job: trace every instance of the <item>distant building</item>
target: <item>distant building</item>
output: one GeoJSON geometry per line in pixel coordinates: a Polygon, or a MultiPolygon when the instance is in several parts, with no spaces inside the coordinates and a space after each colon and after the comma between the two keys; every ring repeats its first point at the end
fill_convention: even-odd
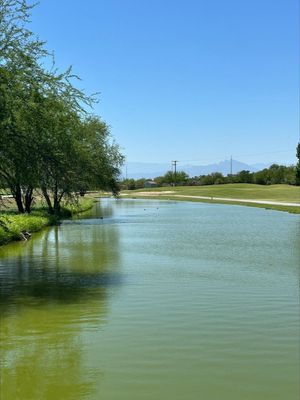
{"type": "Polygon", "coordinates": [[[155,181],[146,181],[144,185],[144,188],[150,188],[157,187],[157,185],[155,181]]]}

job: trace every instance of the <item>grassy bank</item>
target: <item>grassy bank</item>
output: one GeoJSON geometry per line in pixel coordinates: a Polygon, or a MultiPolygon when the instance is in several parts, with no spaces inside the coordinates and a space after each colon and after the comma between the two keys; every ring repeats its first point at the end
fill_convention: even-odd
{"type": "Polygon", "coordinates": [[[61,217],[62,218],[69,218],[77,214],[88,210],[92,207],[96,200],[93,198],[85,198],[80,200],[77,204],[69,204],[62,207],[60,218],[54,216],[49,214],[46,209],[42,208],[35,209],[29,214],[18,214],[16,211],[12,210],[0,212],[0,245],[2,245],[14,241],[22,240],[24,238],[22,232],[26,232],[33,233],[38,231],[45,227],[57,223],[61,217]]]}
{"type": "Polygon", "coordinates": [[[300,203],[300,187],[285,185],[271,185],[267,186],[251,184],[226,184],[222,185],[197,186],[191,187],[186,186],[176,187],[167,187],[159,188],[143,189],[121,192],[128,197],[151,198],[159,199],[176,200],[216,203],[250,206],[276,210],[281,211],[285,211],[300,214],[300,207],[295,204],[295,206],[260,204],[232,201],[231,203],[229,199],[253,200],[281,202],[296,203],[300,203]],[[200,196],[208,197],[211,199],[200,199],[195,197],[200,196]],[[228,199],[225,201],[216,199],[216,197],[220,197],[228,199]],[[188,198],[179,196],[192,196],[188,198]]]}

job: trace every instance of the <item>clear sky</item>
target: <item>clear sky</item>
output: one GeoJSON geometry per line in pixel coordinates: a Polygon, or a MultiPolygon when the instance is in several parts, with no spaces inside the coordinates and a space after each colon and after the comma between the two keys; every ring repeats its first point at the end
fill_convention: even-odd
{"type": "Polygon", "coordinates": [[[75,71],[82,79],[79,85],[89,93],[100,92],[100,101],[94,109],[111,127],[111,132],[129,161],[168,162],[173,159],[196,164],[206,164],[231,157],[250,163],[275,161],[285,163],[295,162],[295,148],[299,138],[299,80],[298,76],[299,60],[299,13],[298,0],[40,0],[40,4],[33,11],[31,29],[47,42],[47,48],[55,51],[57,66],[62,69],[72,64],[75,71]]]}

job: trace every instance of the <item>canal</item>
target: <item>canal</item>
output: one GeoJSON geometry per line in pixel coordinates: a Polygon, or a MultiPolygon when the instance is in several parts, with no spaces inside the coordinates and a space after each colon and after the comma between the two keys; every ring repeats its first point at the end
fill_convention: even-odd
{"type": "Polygon", "coordinates": [[[215,204],[145,200],[123,200],[101,199],[90,212],[34,235],[31,241],[11,244],[0,248],[0,276],[1,400],[196,400],[298,400],[299,391],[299,216],[257,208],[215,204]]]}

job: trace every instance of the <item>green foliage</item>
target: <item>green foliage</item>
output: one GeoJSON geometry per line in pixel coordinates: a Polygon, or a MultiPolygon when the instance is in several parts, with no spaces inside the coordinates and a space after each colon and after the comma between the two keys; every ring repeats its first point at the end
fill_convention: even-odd
{"type": "Polygon", "coordinates": [[[71,198],[69,202],[64,203],[61,209],[60,216],[62,218],[68,218],[79,213],[81,213],[87,211],[92,208],[96,200],[91,198],[87,198],[78,200],[78,198],[71,198]]]}
{"type": "Polygon", "coordinates": [[[243,170],[241,171],[235,175],[235,177],[234,181],[240,183],[253,183],[253,175],[250,171],[246,170],[243,170]]]}
{"type": "Polygon", "coordinates": [[[123,190],[133,190],[138,189],[145,188],[145,183],[146,185],[147,180],[146,178],[142,178],[134,180],[135,179],[130,178],[128,179],[124,179],[120,184],[120,188],[123,190]]]}
{"type": "Polygon", "coordinates": [[[295,184],[296,175],[296,171],[294,166],[288,167],[276,164],[272,164],[269,168],[264,169],[253,174],[253,182],[259,184],[265,185],[276,184],[295,184]]]}
{"type": "Polygon", "coordinates": [[[175,185],[173,184],[180,185],[184,185],[188,180],[188,174],[187,174],[183,171],[177,171],[176,174],[172,171],[167,171],[167,173],[163,176],[158,177],[154,179],[158,186],[169,185],[175,185]]]}
{"type": "Polygon", "coordinates": [[[8,242],[14,240],[22,240],[22,231],[30,232],[35,232],[41,229],[41,228],[50,224],[50,220],[47,216],[19,214],[20,215],[0,215],[0,245],[8,242]]]}
{"type": "Polygon", "coordinates": [[[54,216],[49,214],[47,209],[39,208],[41,209],[34,210],[29,214],[17,214],[14,212],[0,214],[0,246],[11,241],[16,241],[24,239],[22,232],[34,233],[46,226],[58,223],[60,218],[69,218],[77,214],[88,210],[92,208],[96,200],[92,198],[80,199],[69,198],[69,201],[65,202],[61,208],[59,216],[54,216]]]}
{"type": "Polygon", "coordinates": [[[226,179],[221,173],[217,172],[214,173],[206,175],[203,175],[199,177],[199,184],[202,185],[210,185],[226,183],[226,179]]]}
{"type": "Polygon", "coordinates": [[[140,188],[137,184],[137,181],[131,178],[132,179],[125,179],[122,181],[121,188],[125,190],[132,190],[141,188],[144,186],[140,186],[140,188]]]}
{"type": "MultiPolygon", "coordinates": [[[[217,185],[235,183],[252,183],[262,185],[268,185],[283,184],[296,185],[296,179],[299,179],[298,186],[300,183],[300,162],[298,162],[297,166],[286,166],[274,164],[269,167],[257,172],[252,172],[245,170],[243,170],[236,174],[225,176],[218,172],[191,178],[184,172],[181,171],[177,172],[177,182],[178,186],[198,186],[217,185]]],[[[174,174],[172,171],[168,171],[165,175],[154,178],[154,180],[157,184],[158,187],[167,186],[173,186],[174,182],[174,174]]],[[[132,190],[142,188],[144,187],[145,179],[140,180],[129,179],[122,181],[122,189],[128,189],[132,190]]],[[[300,145],[298,145],[298,157],[300,157],[300,145]]]]}
{"type": "Polygon", "coordinates": [[[119,191],[117,181],[119,168],[124,160],[117,145],[111,140],[108,126],[96,116],[87,113],[85,106],[93,103],[94,99],[76,88],[72,82],[77,77],[72,74],[71,68],[61,74],[55,69],[46,70],[44,60],[50,56],[43,43],[35,37],[26,27],[32,6],[25,0],[0,0],[0,150],[0,185],[9,189],[15,199],[19,212],[31,212],[31,208],[35,189],[40,189],[44,195],[50,213],[59,215],[61,211],[61,203],[64,198],[76,197],[76,192],[85,192],[91,189],[100,189],[111,190],[115,195],[119,191]]]}

